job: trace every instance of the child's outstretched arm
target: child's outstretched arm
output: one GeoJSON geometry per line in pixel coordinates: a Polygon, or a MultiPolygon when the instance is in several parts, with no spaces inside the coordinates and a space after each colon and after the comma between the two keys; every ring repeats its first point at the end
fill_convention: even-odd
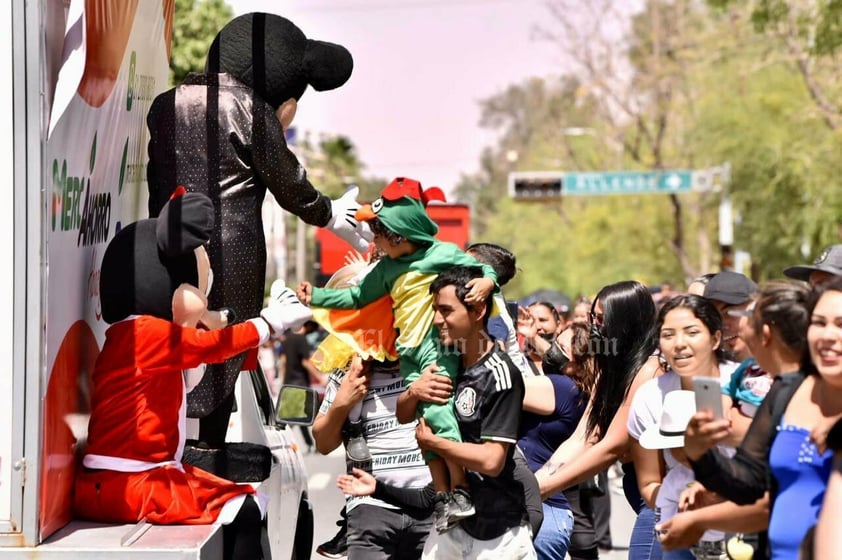
{"type": "Polygon", "coordinates": [[[306,281],[302,281],[298,286],[296,292],[297,298],[305,305],[309,305],[311,300],[312,292],[313,287],[311,283],[306,281]]]}
{"type": "Polygon", "coordinates": [[[394,281],[394,268],[390,269],[384,261],[379,261],[362,279],[358,285],[336,289],[315,287],[311,289],[310,306],[335,309],[359,309],[388,294],[394,281]]]}

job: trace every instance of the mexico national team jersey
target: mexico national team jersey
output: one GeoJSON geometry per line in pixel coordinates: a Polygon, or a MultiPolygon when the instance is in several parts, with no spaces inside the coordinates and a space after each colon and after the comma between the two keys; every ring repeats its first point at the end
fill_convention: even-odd
{"type": "Polygon", "coordinates": [[[514,478],[515,463],[514,458],[524,395],[524,386],[521,374],[507,354],[495,345],[493,350],[458,375],[455,393],[455,408],[461,434],[464,442],[477,444],[489,441],[510,443],[503,471],[496,477],[487,476],[468,470],[468,478],[472,500],[477,511],[476,515],[462,521],[461,527],[473,537],[482,540],[494,539],[527,519],[523,485],[514,478]]]}

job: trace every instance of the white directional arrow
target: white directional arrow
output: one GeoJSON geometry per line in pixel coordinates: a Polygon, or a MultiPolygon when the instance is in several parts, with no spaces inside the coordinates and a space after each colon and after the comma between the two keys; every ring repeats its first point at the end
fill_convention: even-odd
{"type": "Polygon", "coordinates": [[[674,173],[673,173],[668,176],[666,180],[666,184],[671,190],[675,190],[679,189],[682,185],[682,181],[680,176],[674,173]]]}

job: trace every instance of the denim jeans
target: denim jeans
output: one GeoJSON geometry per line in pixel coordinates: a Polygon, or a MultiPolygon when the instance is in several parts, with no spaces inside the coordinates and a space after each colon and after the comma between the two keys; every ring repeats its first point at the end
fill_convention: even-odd
{"type": "Polygon", "coordinates": [[[689,549],[679,549],[681,550],[665,551],[664,550],[662,558],[664,560],[695,560],[695,556],[691,553],[689,549]]]}
{"type": "Polygon", "coordinates": [[[654,529],[656,522],[655,512],[643,503],[640,503],[638,514],[631,534],[628,555],[629,560],[661,560],[666,557],[662,555],[660,544],[656,537],[654,529]]]}
{"type": "Polygon", "coordinates": [[[574,519],[571,510],[556,507],[543,503],[543,509],[544,519],[539,532],[534,541],[534,546],[539,560],[554,560],[564,558],[567,553],[573,528],[574,519]]]}

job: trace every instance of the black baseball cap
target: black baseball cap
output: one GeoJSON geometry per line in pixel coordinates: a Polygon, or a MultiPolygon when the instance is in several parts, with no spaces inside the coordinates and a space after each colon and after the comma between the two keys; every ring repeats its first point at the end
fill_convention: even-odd
{"type": "Polygon", "coordinates": [[[842,244],[828,246],[817,256],[812,265],[799,265],[788,267],[782,272],[788,277],[799,280],[808,281],[810,274],[814,271],[822,271],[834,275],[842,276],[842,244]]]}
{"type": "Polygon", "coordinates": [[[704,297],[708,299],[722,302],[731,305],[738,305],[751,301],[758,288],[757,284],[743,274],[730,271],[723,271],[713,276],[705,287],[704,297]]]}

